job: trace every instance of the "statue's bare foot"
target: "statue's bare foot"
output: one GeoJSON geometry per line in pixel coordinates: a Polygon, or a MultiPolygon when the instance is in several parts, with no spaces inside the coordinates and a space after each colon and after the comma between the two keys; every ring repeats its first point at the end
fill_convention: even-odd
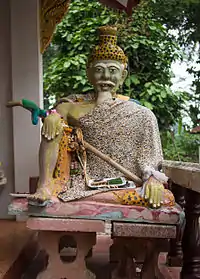
{"type": "Polygon", "coordinates": [[[28,201],[29,205],[31,205],[43,207],[53,203],[59,202],[59,200],[57,197],[59,193],[63,191],[65,186],[61,181],[54,179],[52,181],[45,185],[38,185],[38,189],[35,194],[33,194],[28,197],[28,201]]]}
{"type": "Polygon", "coordinates": [[[29,205],[40,206],[45,206],[53,202],[52,201],[51,191],[50,191],[48,186],[44,186],[40,188],[39,187],[35,194],[33,194],[28,197],[28,201],[29,205]]]}

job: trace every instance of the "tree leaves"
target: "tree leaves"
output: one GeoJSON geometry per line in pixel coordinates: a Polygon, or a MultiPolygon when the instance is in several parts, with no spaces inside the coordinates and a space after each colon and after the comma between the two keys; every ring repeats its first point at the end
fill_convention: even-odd
{"type": "Polygon", "coordinates": [[[180,133],[172,134],[174,133],[167,132],[163,132],[161,136],[163,145],[163,149],[164,157],[167,160],[171,160],[178,161],[180,160],[184,162],[194,162],[198,163],[199,162],[198,157],[198,147],[200,143],[199,136],[197,135],[193,135],[183,130],[178,127],[176,128],[179,129],[180,133]]]}
{"type": "Polygon", "coordinates": [[[71,64],[71,62],[70,61],[66,61],[63,66],[65,69],[69,68],[71,64]]]}

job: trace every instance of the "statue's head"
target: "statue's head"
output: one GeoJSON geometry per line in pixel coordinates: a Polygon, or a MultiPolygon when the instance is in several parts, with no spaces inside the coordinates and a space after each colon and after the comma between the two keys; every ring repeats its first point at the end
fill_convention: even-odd
{"type": "Polygon", "coordinates": [[[99,44],[93,50],[88,60],[87,73],[88,79],[93,86],[96,91],[100,88],[106,91],[111,91],[114,96],[117,90],[123,83],[127,75],[127,64],[128,60],[123,51],[117,44],[117,37],[116,35],[117,31],[117,27],[108,26],[104,26],[99,28],[100,35],[99,44]]]}

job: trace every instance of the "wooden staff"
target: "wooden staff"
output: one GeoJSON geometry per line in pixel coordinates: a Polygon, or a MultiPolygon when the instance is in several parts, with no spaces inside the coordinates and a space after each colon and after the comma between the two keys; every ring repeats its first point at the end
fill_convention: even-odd
{"type": "MultiPolygon", "coordinates": [[[[97,156],[115,168],[125,175],[126,178],[134,182],[138,185],[142,185],[142,181],[140,178],[133,174],[122,166],[113,160],[108,156],[104,154],[100,151],[98,150],[94,147],[85,141],[83,141],[83,144],[85,148],[92,152],[97,156]]],[[[27,193],[22,194],[18,193],[10,193],[10,196],[18,198],[27,198],[31,195],[27,193]]]]}
{"type": "Polygon", "coordinates": [[[134,182],[138,185],[140,186],[143,183],[141,179],[135,175],[133,174],[122,166],[113,160],[108,156],[104,154],[100,151],[98,150],[94,147],[85,141],[83,141],[84,147],[95,154],[97,156],[115,168],[125,175],[126,178],[134,182]]]}

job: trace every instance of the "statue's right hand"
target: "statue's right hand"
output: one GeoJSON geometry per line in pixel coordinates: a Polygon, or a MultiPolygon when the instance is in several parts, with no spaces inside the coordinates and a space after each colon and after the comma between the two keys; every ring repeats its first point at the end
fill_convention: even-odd
{"type": "Polygon", "coordinates": [[[58,113],[54,113],[49,115],[44,119],[44,123],[42,129],[42,134],[47,140],[51,140],[53,139],[61,133],[63,128],[62,125],[62,123],[60,115],[58,113]]]}

